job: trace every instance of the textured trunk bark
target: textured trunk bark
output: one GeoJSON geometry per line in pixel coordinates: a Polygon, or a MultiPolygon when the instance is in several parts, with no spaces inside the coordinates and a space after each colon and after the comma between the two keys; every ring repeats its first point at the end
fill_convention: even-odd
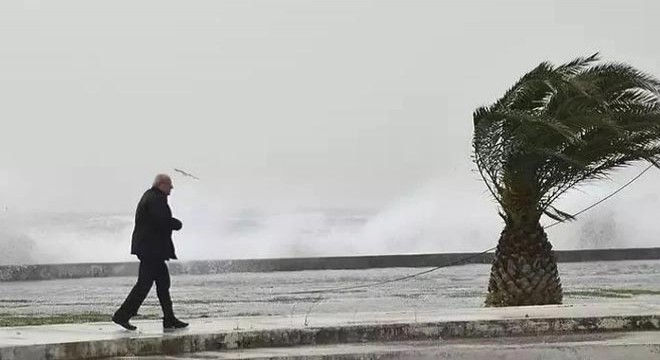
{"type": "Polygon", "coordinates": [[[521,227],[513,228],[507,224],[501,235],[492,265],[486,302],[486,306],[513,306],[561,304],[563,296],[562,288],[557,268],[556,258],[543,228],[538,223],[534,226],[521,227]]]}

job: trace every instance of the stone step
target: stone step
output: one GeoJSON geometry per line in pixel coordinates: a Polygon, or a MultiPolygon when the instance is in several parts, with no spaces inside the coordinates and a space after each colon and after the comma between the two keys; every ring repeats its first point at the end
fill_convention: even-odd
{"type": "Polygon", "coordinates": [[[346,360],[379,359],[383,360],[408,359],[432,360],[439,359],[507,360],[515,359],[526,360],[617,360],[624,359],[647,360],[657,360],[660,353],[660,332],[588,334],[489,339],[445,340],[410,342],[347,344],[320,346],[254,349],[218,352],[204,352],[174,356],[122,357],[115,360],[155,360],[159,359],[178,360],[307,360],[346,360]]]}

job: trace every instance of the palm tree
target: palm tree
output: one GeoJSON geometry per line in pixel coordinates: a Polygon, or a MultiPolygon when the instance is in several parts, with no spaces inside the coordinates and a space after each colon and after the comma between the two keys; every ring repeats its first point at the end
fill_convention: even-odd
{"type": "Polygon", "coordinates": [[[525,75],[493,105],[479,108],[474,112],[474,134],[473,138],[474,160],[488,189],[498,204],[504,223],[492,266],[486,302],[487,306],[508,306],[558,304],[562,302],[563,295],[555,257],[540,220],[543,215],[558,221],[572,220],[573,216],[554,207],[553,203],[568,190],[586,182],[605,178],[614,170],[641,160],[649,161],[658,167],[660,159],[660,80],[623,63],[602,63],[596,55],[576,59],[560,66],[544,62],[525,75]]]}

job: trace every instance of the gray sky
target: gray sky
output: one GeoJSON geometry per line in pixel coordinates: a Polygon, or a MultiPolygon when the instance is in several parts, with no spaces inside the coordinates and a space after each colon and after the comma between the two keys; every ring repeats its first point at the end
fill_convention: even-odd
{"type": "MultiPolygon", "coordinates": [[[[176,201],[205,198],[233,207],[359,207],[382,208],[433,184],[443,190],[436,196],[447,217],[462,195],[453,195],[453,202],[441,202],[450,193],[466,195],[459,211],[481,206],[497,225],[495,210],[474,173],[470,158],[473,109],[500,96],[518,77],[544,59],[559,62],[598,51],[607,59],[627,62],[660,76],[660,49],[658,45],[660,1],[369,1],[361,0],[173,1],[169,0],[51,1],[1,1],[0,7],[0,200],[13,210],[129,212],[155,172],[181,167],[203,179],[198,184],[177,177],[176,201]]],[[[660,178],[657,173],[650,174],[646,183],[629,191],[630,197],[646,195],[660,178]]]]}

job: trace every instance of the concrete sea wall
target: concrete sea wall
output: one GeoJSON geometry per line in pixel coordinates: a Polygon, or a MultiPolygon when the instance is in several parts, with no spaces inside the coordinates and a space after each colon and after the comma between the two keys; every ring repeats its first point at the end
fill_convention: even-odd
{"type": "MultiPolygon", "coordinates": [[[[343,269],[350,270],[376,268],[413,267],[432,267],[450,264],[487,264],[492,262],[494,253],[447,253],[439,254],[391,255],[367,256],[265,259],[231,260],[177,261],[170,262],[171,273],[175,275],[186,274],[212,274],[234,272],[262,272],[343,269]]],[[[134,276],[137,272],[137,262],[128,262],[124,263],[90,263],[0,266],[0,281],[26,281],[98,277],[134,276]]],[[[660,260],[660,248],[628,248],[626,249],[604,249],[555,251],[559,262],[579,262],[641,260],[660,260]]]]}

